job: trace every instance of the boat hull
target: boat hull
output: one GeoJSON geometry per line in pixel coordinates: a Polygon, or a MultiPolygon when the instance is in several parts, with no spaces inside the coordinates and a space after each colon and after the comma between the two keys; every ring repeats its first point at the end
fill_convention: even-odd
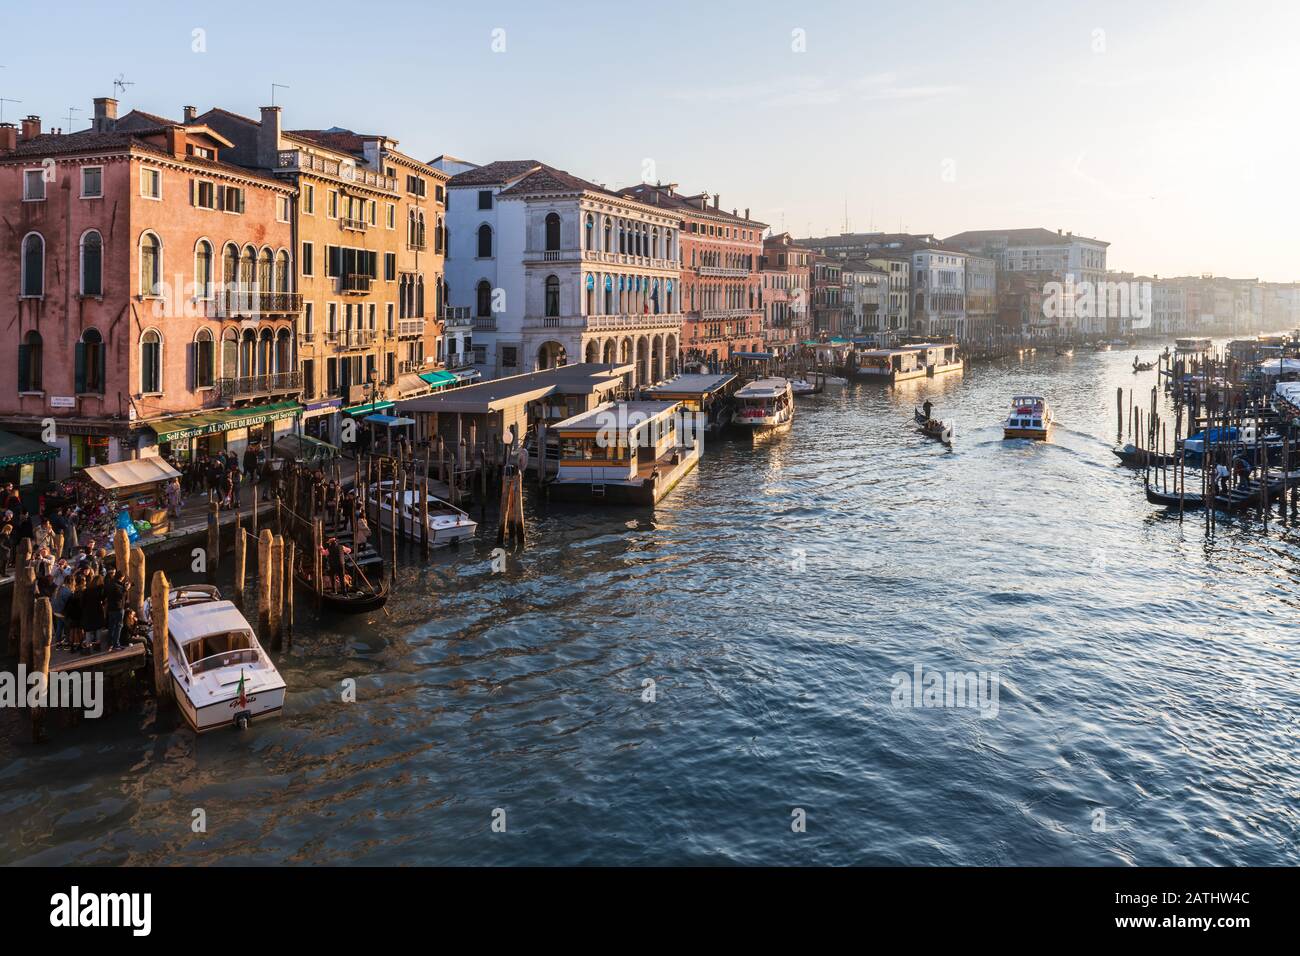
{"type": "Polygon", "coordinates": [[[240,716],[247,716],[250,722],[258,722],[280,715],[284,705],[286,689],[282,682],[279,687],[262,689],[248,695],[244,706],[240,707],[236,696],[232,696],[198,705],[190,698],[187,687],[173,672],[172,677],[174,693],[180,711],[187,724],[197,735],[224,728],[235,727],[240,716]]]}
{"type": "Polygon", "coordinates": [[[1020,439],[1041,440],[1045,441],[1050,439],[1051,427],[1039,429],[1018,427],[1016,428],[1004,427],[1004,439],[1020,439]]]}

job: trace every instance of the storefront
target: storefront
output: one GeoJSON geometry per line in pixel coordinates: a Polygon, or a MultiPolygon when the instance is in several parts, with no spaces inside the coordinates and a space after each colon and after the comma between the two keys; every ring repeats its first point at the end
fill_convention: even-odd
{"type": "Polygon", "coordinates": [[[310,402],[305,404],[301,422],[302,434],[329,444],[336,439],[335,432],[338,420],[338,413],[342,405],[342,400],[339,396],[310,402]]]}
{"type": "Polygon", "coordinates": [[[183,462],[227,451],[242,455],[243,450],[251,444],[260,444],[265,447],[293,430],[293,422],[304,410],[297,402],[281,402],[272,404],[211,412],[156,421],[149,424],[157,436],[159,456],[165,457],[174,456],[177,461],[183,462]]]}
{"type": "Polygon", "coordinates": [[[0,484],[12,483],[29,510],[34,506],[37,493],[54,478],[54,461],[59,455],[59,448],[0,430],[0,484]]]}

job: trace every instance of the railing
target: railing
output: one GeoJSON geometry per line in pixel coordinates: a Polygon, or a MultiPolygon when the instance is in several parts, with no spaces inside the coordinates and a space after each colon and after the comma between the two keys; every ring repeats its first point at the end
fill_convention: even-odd
{"type": "Polygon", "coordinates": [[[477,331],[497,331],[497,322],[495,316],[475,316],[473,319],[473,329],[477,331]]]}
{"type": "Polygon", "coordinates": [[[406,243],[407,250],[422,251],[428,247],[423,234],[414,240],[408,239],[406,243]]]}
{"type": "Polygon", "coordinates": [[[216,289],[211,299],[204,300],[204,313],[209,317],[218,318],[240,316],[253,317],[266,314],[293,314],[302,312],[302,297],[301,293],[236,289],[216,289]]]}
{"type": "Polygon", "coordinates": [[[567,328],[591,331],[624,330],[655,328],[675,328],[681,325],[683,317],[680,313],[648,314],[535,316],[524,316],[524,327],[529,328],[542,328],[546,329],[567,328]]]}
{"type": "Polygon", "coordinates": [[[334,345],[341,350],[366,348],[373,344],[377,337],[377,331],[366,329],[352,329],[348,330],[339,330],[325,333],[325,343],[334,345]]]}
{"type": "Polygon", "coordinates": [[[697,270],[700,276],[743,277],[750,275],[750,270],[743,268],[739,268],[712,266],[698,266],[697,270]]]}
{"type": "Polygon", "coordinates": [[[280,150],[278,154],[278,168],[321,173],[338,178],[342,180],[396,193],[398,189],[397,179],[357,166],[353,163],[333,160],[300,150],[280,150]]]}
{"type": "Polygon", "coordinates": [[[398,337],[417,337],[424,335],[425,325],[425,318],[409,318],[398,320],[398,337]]]}
{"type": "Polygon", "coordinates": [[[524,259],[529,262],[555,262],[581,259],[583,255],[582,250],[574,248],[558,250],[550,249],[531,249],[525,250],[524,259]]]}
{"type": "Polygon", "coordinates": [[[405,360],[398,363],[398,369],[399,373],[404,373],[417,372],[425,367],[425,363],[417,360],[405,360]]]}
{"type": "Polygon", "coordinates": [[[218,395],[222,400],[247,396],[294,392],[301,390],[303,383],[302,371],[292,371],[250,376],[221,378],[216,381],[218,395]]]}
{"type": "Polygon", "coordinates": [[[682,267],[677,259],[649,257],[631,254],[593,250],[583,250],[582,255],[583,261],[624,266],[636,266],[677,271],[682,267]]]}
{"type": "Polygon", "coordinates": [[[708,309],[700,310],[698,314],[705,321],[726,321],[732,319],[751,316],[757,317],[762,310],[756,309],[736,308],[734,309],[708,309]]]}
{"type": "Polygon", "coordinates": [[[444,307],[443,314],[444,325],[447,329],[471,327],[473,320],[469,307],[444,307]]]}
{"type": "Polygon", "coordinates": [[[368,227],[367,220],[342,217],[339,221],[341,229],[363,232],[367,231],[368,227]]]}
{"type": "Polygon", "coordinates": [[[316,341],[316,333],[313,331],[299,331],[298,336],[299,341],[301,344],[310,345],[316,341]]]}
{"type": "Polygon", "coordinates": [[[373,277],[362,274],[347,274],[341,277],[341,290],[346,293],[363,295],[370,293],[373,277]]]}

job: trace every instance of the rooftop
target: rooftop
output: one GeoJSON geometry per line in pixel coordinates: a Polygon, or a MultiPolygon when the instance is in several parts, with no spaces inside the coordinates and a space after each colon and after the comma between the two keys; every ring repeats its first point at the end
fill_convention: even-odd
{"type": "Polygon", "coordinates": [[[539,371],[485,381],[471,385],[448,389],[431,395],[398,401],[395,407],[401,414],[441,412],[485,413],[536,400],[552,394],[591,394],[612,390],[621,384],[624,376],[634,371],[634,365],[627,364],[577,363],[539,371]]]}
{"type": "Polygon", "coordinates": [[[584,431],[614,429],[619,434],[624,434],[642,424],[671,413],[678,407],[679,403],[674,401],[629,401],[625,402],[606,402],[589,411],[584,412],[551,426],[551,431],[584,431]]]}

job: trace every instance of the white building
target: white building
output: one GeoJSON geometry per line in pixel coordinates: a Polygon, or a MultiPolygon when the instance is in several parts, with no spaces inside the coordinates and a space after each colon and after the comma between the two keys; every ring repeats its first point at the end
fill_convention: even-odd
{"type": "Polygon", "coordinates": [[[965,269],[967,256],[963,253],[944,246],[922,246],[911,250],[912,291],[913,296],[912,325],[914,334],[935,338],[946,336],[961,338],[966,335],[966,288],[965,269]]]}
{"type": "Polygon", "coordinates": [[[634,364],[636,385],[661,380],[676,371],[681,334],[679,217],[536,161],[498,161],[458,173],[448,183],[449,252],[445,275],[451,307],[469,307],[473,324],[471,347],[475,366],[486,377],[501,377],[580,361],[634,364]]]}

